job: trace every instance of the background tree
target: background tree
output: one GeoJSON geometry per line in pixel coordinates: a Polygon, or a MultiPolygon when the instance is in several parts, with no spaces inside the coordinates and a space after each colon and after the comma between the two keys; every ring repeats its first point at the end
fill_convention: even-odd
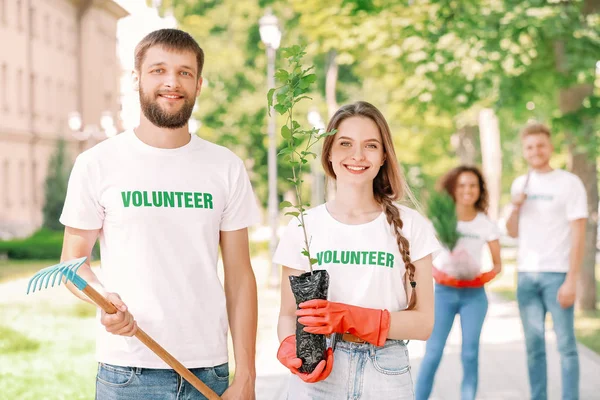
{"type": "Polygon", "coordinates": [[[43,227],[50,230],[57,231],[63,231],[63,226],[59,221],[64,204],[71,167],[66,155],[66,141],[61,137],[57,142],[55,151],[49,161],[48,172],[45,184],[45,197],[43,209],[43,227]]]}
{"type": "MultiPolygon", "coordinates": [[[[265,91],[266,58],[259,38],[257,22],[267,6],[272,7],[284,27],[282,46],[307,43],[307,53],[318,77],[319,91],[313,96],[324,120],[337,105],[360,99],[371,102],[380,108],[390,123],[399,159],[405,167],[410,184],[423,200],[437,178],[459,161],[480,163],[478,118],[482,109],[492,109],[498,117],[502,149],[502,203],[507,204],[510,184],[517,175],[526,172],[526,166],[520,155],[519,129],[531,118],[551,125],[557,151],[552,165],[569,168],[585,181],[590,213],[584,266],[582,307],[592,309],[596,300],[593,285],[598,197],[596,164],[598,156],[598,85],[594,91],[595,67],[600,49],[600,20],[597,0],[414,0],[409,2],[400,0],[260,0],[240,2],[232,0],[201,2],[189,0],[164,0],[162,6],[173,9],[183,28],[191,31],[207,51],[206,92],[198,114],[203,123],[203,135],[233,147],[250,160],[254,183],[261,198],[266,199],[265,107],[260,97],[265,91]]],[[[280,193],[289,189],[284,165],[280,165],[280,193]]]]}

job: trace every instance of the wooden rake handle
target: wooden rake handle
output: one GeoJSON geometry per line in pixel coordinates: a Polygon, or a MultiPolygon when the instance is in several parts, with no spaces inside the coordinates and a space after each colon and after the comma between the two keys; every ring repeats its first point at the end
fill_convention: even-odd
{"type": "MultiPolygon", "coordinates": [[[[209,400],[221,400],[221,398],[210,388],[192,373],[183,365],[147,334],[143,330],[138,327],[135,336],[150,349],[209,400]]],[[[118,311],[115,306],[111,303],[103,296],[89,285],[88,285],[81,291],[85,294],[108,314],[114,314],[118,311]]]]}

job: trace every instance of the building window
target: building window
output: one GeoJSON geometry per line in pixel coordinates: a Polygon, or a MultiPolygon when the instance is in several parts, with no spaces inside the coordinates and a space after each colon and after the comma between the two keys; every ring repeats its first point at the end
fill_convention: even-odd
{"type": "Polygon", "coordinates": [[[34,73],[33,72],[30,76],[30,88],[29,92],[31,97],[30,100],[31,109],[30,111],[33,119],[37,119],[36,95],[36,91],[37,79],[34,73]]]}
{"type": "Polygon", "coordinates": [[[7,209],[10,208],[11,204],[10,199],[10,184],[9,179],[10,173],[9,169],[10,165],[8,160],[4,160],[4,171],[3,182],[4,186],[3,188],[4,196],[3,200],[4,204],[7,209]]]}
{"type": "Polygon", "coordinates": [[[21,159],[19,166],[20,183],[21,187],[21,205],[24,206],[27,204],[26,181],[27,183],[26,174],[25,161],[21,159]]]}
{"type": "Polygon", "coordinates": [[[62,23],[59,19],[59,21],[57,21],[56,29],[57,45],[58,49],[62,50],[63,48],[63,34],[62,23]]]}
{"type": "Polygon", "coordinates": [[[1,81],[2,83],[0,87],[2,100],[2,106],[5,112],[8,111],[9,107],[8,100],[8,79],[7,74],[8,76],[7,66],[6,64],[2,64],[1,73],[1,81]]]}
{"type": "Polygon", "coordinates": [[[48,14],[47,13],[44,17],[44,34],[46,38],[47,43],[51,44],[51,35],[50,18],[48,14]]]}
{"type": "Polygon", "coordinates": [[[25,109],[24,101],[23,84],[23,70],[19,69],[17,73],[17,102],[18,112],[19,114],[23,114],[25,109]]]}
{"type": "Polygon", "coordinates": [[[54,109],[53,105],[52,86],[51,80],[50,78],[46,78],[46,106],[47,120],[50,121],[52,120],[54,109]]]}
{"type": "Polygon", "coordinates": [[[36,9],[32,6],[30,7],[29,18],[29,28],[31,33],[31,37],[36,38],[38,33],[37,28],[37,16],[36,9]]]}
{"type": "Polygon", "coordinates": [[[71,25],[68,30],[68,36],[69,50],[72,55],[76,55],[77,51],[77,46],[76,41],[77,39],[75,27],[71,25]]]}
{"type": "Polygon", "coordinates": [[[62,81],[58,81],[55,101],[56,115],[60,124],[61,128],[62,128],[64,120],[65,114],[64,95],[63,90],[64,92],[64,86],[62,81]]]}
{"type": "MultiPolygon", "coordinates": [[[[39,198],[39,194],[38,185],[34,184],[32,188],[33,190],[32,197],[32,201],[34,206],[41,204],[41,202],[39,198]]],[[[34,160],[32,163],[32,180],[33,182],[37,182],[38,170],[38,162],[34,160]]]]}
{"type": "Polygon", "coordinates": [[[0,19],[3,25],[5,25],[7,24],[6,5],[6,0],[0,0],[0,19]]]}
{"type": "Polygon", "coordinates": [[[16,4],[17,18],[17,27],[18,31],[22,31],[23,27],[22,18],[22,9],[23,1],[21,0],[17,0],[16,4]]]}

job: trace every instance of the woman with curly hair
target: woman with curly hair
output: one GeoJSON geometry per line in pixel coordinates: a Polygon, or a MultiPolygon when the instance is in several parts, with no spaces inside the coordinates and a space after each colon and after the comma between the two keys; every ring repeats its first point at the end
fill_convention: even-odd
{"type": "Polygon", "coordinates": [[[461,400],[475,400],[478,381],[478,360],[480,336],[488,305],[484,284],[494,278],[501,270],[499,231],[495,223],[487,217],[488,195],[482,174],[477,168],[469,166],[459,166],[448,172],[440,181],[440,190],[447,192],[454,201],[458,223],[457,228],[460,238],[452,251],[444,250],[434,260],[433,276],[436,282],[435,289],[435,320],[433,332],[427,342],[425,355],[420,367],[416,387],[416,400],[428,399],[432,390],[434,377],[442,357],[446,341],[452,327],[456,314],[460,315],[462,334],[461,358],[463,367],[463,378],[461,388],[461,400]],[[482,273],[481,255],[483,248],[487,245],[491,253],[493,264],[493,270],[482,273]]]}

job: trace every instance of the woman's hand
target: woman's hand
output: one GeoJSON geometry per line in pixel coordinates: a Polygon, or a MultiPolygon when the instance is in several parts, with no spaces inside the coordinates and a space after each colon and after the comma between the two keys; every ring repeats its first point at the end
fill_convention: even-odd
{"type": "Polygon", "coordinates": [[[314,383],[326,379],[330,374],[333,367],[333,350],[329,347],[326,352],[326,359],[319,362],[319,363],[313,372],[309,373],[303,373],[298,370],[302,365],[302,360],[296,356],[296,335],[291,335],[284,339],[281,343],[277,353],[278,360],[293,373],[298,376],[305,382],[310,383],[314,383]]]}

